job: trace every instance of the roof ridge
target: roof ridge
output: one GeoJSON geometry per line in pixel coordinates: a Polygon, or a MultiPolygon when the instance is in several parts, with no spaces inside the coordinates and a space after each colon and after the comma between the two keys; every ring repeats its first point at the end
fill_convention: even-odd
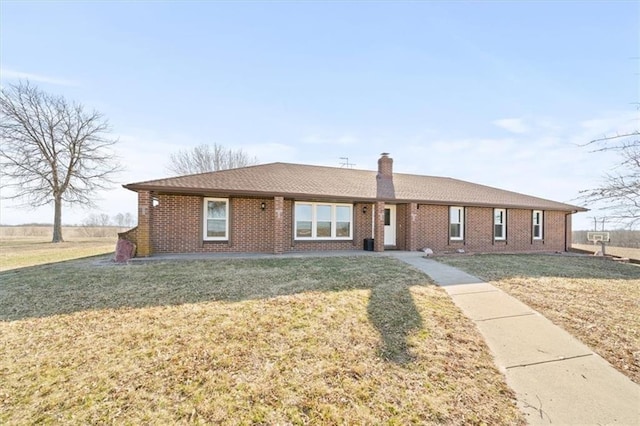
{"type": "Polygon", "coordinates": [[[272,164],[291,165],[295,166],[308,167],[320,168],[340,170],[349,171],[360,171],[375,172],[375,170],[364,169],[356,168],[349,168],[333,166],[319,165],[310,164],[294,163],[280,162],[277,162],[273,163],[269,163],[272,164]]]}

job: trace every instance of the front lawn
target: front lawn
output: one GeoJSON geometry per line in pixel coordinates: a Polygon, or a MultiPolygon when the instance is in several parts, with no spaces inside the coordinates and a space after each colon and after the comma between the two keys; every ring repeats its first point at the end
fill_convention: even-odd
{"type": "Polygon", "coordinates": [[[352,257],[348,258],[186,261],[122,265],[100,265],[84,260],[0,273],[0,375],[0,424],[76,423],[172,424],[176,423],[271,424],[524,424],[523,416],[516,409],[513,393],[495,368],[490,353],[471,321],[464,317],[442,290],[431,285],[423,274],[392,258],[352,257]]]}
{"type": "Polygon", "coordinates": [[[462,269],[504,290],[533,308],[581,340],[635,382],[640,384],[640,265],[616,263],[606,259],[588,256],[550,255],[504,255],[492,254],[488,255],[443,256],[436,259],[462,269]]]}

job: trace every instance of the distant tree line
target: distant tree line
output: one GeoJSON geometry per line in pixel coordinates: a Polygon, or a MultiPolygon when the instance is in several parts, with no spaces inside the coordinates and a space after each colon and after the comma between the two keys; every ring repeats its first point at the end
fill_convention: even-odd
{"type": "Polygon", "coordinates": [[[93,213],[86,217],[82,222],[82,226],[89,227],[105,227],[109,226],[126,227],[131,227],[135,225],[135,220],[132,214],[128,212],[124,213],[119,213],[113,216],[109,216],[108,214],[104,213],[93,213]]]}
{"type": "MultiPolygon", "coordinates": [[[[115,227],[128,228],[136,226],[136,221],[134,216],[129,211],[124,213],[121,213],[111,216],[105,213],[92,213],[83,219],[81,223],[77,224],[68,224],[62,226],[66,227],[115,227]]],[[[38,223],[32,222],[30,223],[24,223],[17,225],[6,225],[0,224],[3,227],[51,227],[51,223],[38,223]]]]}

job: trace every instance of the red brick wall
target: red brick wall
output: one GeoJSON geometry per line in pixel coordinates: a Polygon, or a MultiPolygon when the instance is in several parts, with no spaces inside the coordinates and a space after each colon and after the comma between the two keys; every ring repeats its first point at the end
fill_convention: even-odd
{"type": "Polygon", "coordinates": [[[152,244],[154,253],[193,252],[272,252],[274,248],[274,199],[255,199],[231,198],[229,208],[229,241],[203,241],[203,197],[197,196],[165,195],[158,195],[159,204],[153,208],[152,244]],[[263,201],[266,206],[265,210],[260,209],[263,201]]]}
{"type": "Polygon", "coordinates": [[[532,240],[532,210],[520,209],[507,209],[507,236],[505,241],[494,241],[493,236],[493,208],[477,207],[465,207],[465,229],[463,241],[450,241],[448,237],[449,217],[449,206],[420,205],[417,211],[417,219],[413,226],[416,231],[416,244],[418,249],[427,247],[437,252],[453,251],[459,248],[469,252],[491,252],[532,251],[540,250],[549,251],[565,251],[565,235],[570,235],[570,228],[565,231],[565,212],[553,211],[544,211],[543,240],[532,240]]]}
{"type": "Polygon", "coordinates": [[[536,246],[541,245],[541,241],[532,241],[532,210],[514,209],[509,209],[507,212],[507,242],[514,248],[530,246],[535,244],[536,246]]]}
{"type": "Polygon", "coordinates": [[[353,244],[355,250],[363,250],[364,239],[369,238],[373,238],[372,227],[374,204],[368,203],[355,203],[353,212],[354,222],[354,237],[353,244]],[[366,212],[362,212],[364,207],[366,207],[366,212]]]}
{"type": "MultiPolygon", "coordinates": [[[[133,240],[138,246],[139,256],[151,253],[208,252],[254,252],[275,253],[299,251],[346,250],[363,250],[363,239],[372,237],[372,223],[376,205],[372,203],[355,203],[353,210],[353,241],[296,241],[293,234],[294,226],[293,219],[294,201],[280,198],[272,199],[231,198],[229,208],[229,241],[203,241],[203,196],[157,195],[158,206],[152,207],[150,193],[142,193],[139,197],[139,225],[136,231],[122,236],[133,240]],[[266,208],[262,211],[260,203],[265,203],[266,208]],[[143,207],[147,207],[147,213],[142,215],[143,207]],[[149,242],[144,243],[146,234],[149,242]],[[279,222],[281,229],[275,229],[279,222]]],[[[397,207],[397,249],[410,250],[428,247],[437,252],[453,251],[459,247],[469,252],[554,251],[565,251],[565,239],[571,236],[570,217],[568,219],[569,227],[565,228],[565,212],[544,211],[543,240],[532,240],[532,211],[524,209],[507,209],[507,241],[493,241],[493,208],[467,207],[465,211],[465,239],[461,241],[450,241],[448,236],[449,220],[449,206],[401,204],[397,207]]]]}
{"type": "Polygon", "coordinates": [[[550,249],[547,247],[553,247],[549,250],[560,251],[565,251],[565,212],[560,212],[544,211],[544,243],[545,249],[550,249]]]}
{"type": "Polygon", "coordinates": [[[375,225],[374,228],[374,249],[376,252],[380,252],[384,251],[384,218],[385,202],[381,201],[375,202],[374,213],[375,211],[374,218],[375,225]]]}
{"type": "Polygon", "coordinates": [[[151,229],[153,222],[153,206],[152,208],[153,199],[152,194],[148,191],[142,191],[138,193],[138,224],[135,239],[136,237],[137,256],[144,257],[149,256],[153,251],[151,239],[151,229]]]}
{"type": "Polygon", "coordinates": [[[417,209],[417,203],[410,203],[405,206],[404,214],[406,227],[404,235],[403,249],[409,251],[414,251],[418,249],[418,247],[416,243],[417,239],[417,216],[418,218],[417,209]]]}
{"type": "MultiPolygon", "coordinates": [[[[453,249],[453,247],[449,247],[448,230],[448,206],[422,205],[418,205],[416,212],[417,215],[414,224],[416,235],[416,245],[418,249],[428,247],[436,251],[441,251],[449,249],[453,249]]],[[[462,245],[459,243],[455,243],[456,248],[462,245]]]]}
{"type": "MultiPolygon", "coordinates": [[[[285,202],[283,197],[274,197],[273,210],[273,216],[274,220],[271,226],[271,230],[274,240],[273,253],[280,254],[285,251],[285,242],[286,236],[284,232],[285,214],[285,202]]],[[[265,230],[265,234],[269,233],[265,230]]]]}
{"type": "Polygon", "coordinates": [[[293,237],[293,200],[229,198],[229,241],[203,241],[203,196],[159,195],[157,197],[159,204],[153,208],[153,222],[151,228],[151,244],[153,253],[208,252],[255,252],[274,253],[297,251],[350,250],[362,250],[362,241],[371,235],[371,204],[367,204],[367,214],[362,213],[362,204],[355,204],[353,212],[354,239],[347,241],[295,241],[293,237]],[[280,209],[282,219],[275,222],[276,214],[280,209]],[[280,231],[273,225],[278,222],[283,223],[280,231]],[[260,208],[263,201],[266,206],[264,211],[260,208]]]}
{"type": "Polygon", "coordinates": [[[408,224],[406,214],[407,216],[408,206],[405,204],[401,204],[396,206],[396,249],[401,250],[407,250],[407,238],[408,224]]]}

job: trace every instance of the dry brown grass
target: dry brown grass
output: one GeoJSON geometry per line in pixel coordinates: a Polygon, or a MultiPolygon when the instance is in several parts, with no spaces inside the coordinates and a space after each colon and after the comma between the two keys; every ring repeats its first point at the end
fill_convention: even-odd
{"type": "Polygon", "coordinates": [[[577,337],[635,382],[640,384],[640,267],[636,265],[621,264],[605,259],[585,256],[545,255],[476,255],[443,257],[437,259],[460,268],[487,281],[513,295],[577,337]]]}
{"type": "Polygon", "coordinates": [[[51,243],[51,238],[39,236],[31,237],[1,237],[0,242],[0,272],[12,269],[63,261],[114,252],[117,239],[117,235],[108,237],[78,237],[68,238],[64,243],[51,243]]]}
{"type": "Polygon", "coordinates": [[[515,409],[514,396],[494,366],[489,351],[471,322],[463,316],[441,289],[431,286],[424,275],[393,259],[364,257],[339,258],[171,262],[128,265],[93,265],[84,260],[0,273],[0,347],[4,348],[0,363],[0,424],[48,423],[81,423],[172,424],[176,423],[281,424],[523,424],[523,416],[515,409]]]}

